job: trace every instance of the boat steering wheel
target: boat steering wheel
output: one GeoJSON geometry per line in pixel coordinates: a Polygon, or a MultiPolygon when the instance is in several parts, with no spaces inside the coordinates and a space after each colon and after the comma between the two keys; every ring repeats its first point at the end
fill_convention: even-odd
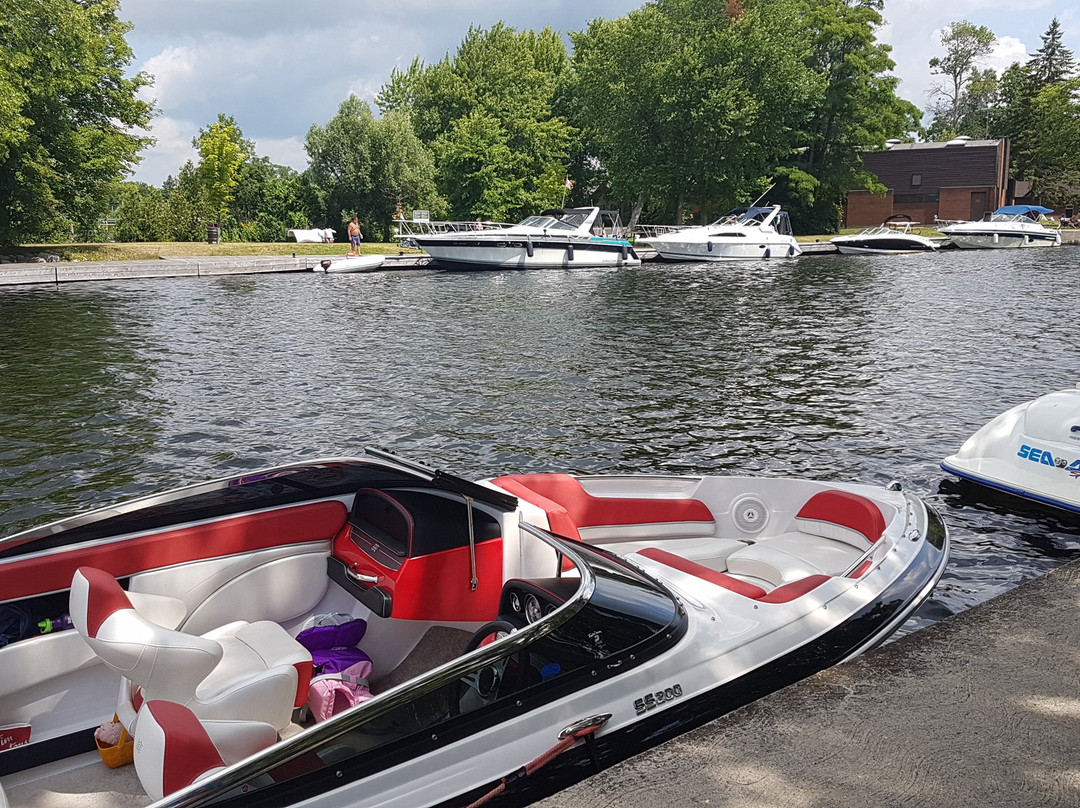
{"type": "MultiPolygon", "coordinates": [[[[458,680],[457,692],[451,699],[451,710],[453,714],[465,713],[491,703],[497,698],[509,661],[509,657],[505,657],[470,673],[458,680]]],[[[463,653],[467,654],[479,648],[518,630],[519,626],[505,619],[497,619],[484,625],[474,633],[467,643],[463,653]]]]}

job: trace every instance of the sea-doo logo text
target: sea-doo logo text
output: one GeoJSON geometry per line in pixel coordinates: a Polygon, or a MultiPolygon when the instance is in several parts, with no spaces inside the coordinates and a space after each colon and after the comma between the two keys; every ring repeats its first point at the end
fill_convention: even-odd
{"type": "Polygon", "coordinates": [[[1080,478],[1080,459],[1071,462],[1066,458],[1054,457],[1051,451],[1022,444],[1016,456],[1042,465],[1046,465],[1067,470],[1075,478],[1080,478]]]}

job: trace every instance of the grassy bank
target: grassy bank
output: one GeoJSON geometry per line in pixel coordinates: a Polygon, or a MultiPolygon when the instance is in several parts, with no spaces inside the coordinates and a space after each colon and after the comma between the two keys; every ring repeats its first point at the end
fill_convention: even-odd
{"type": "MultiPolygon", "coordinates": [[[[58,244],[27,245],[17,248],[6,248],[4,252],[13,255],[23,254],[32,255],[47,253],[58,255],[63,261],[103,261],[148,260],[161,258],[302,255],[345,255],[350,249],[349,245],[342,243],[327,244],[293,243],[255,243],[251,242],[212,244],[197,242],[148,242],[142,243],[58,244]]],[[[364,243],[361,254],[416,254],[418,250],[403,250],[395,243],[364,243]]]]}

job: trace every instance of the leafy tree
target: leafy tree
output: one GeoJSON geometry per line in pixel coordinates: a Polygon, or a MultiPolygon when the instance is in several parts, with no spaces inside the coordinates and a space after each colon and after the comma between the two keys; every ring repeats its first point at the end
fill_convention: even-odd
{"type": "Polygon", "coordinates": [[[978,26],[966,20],[951,23],[942,31],[940,40],[946,51],[945,57],[933,57],[929,62],[932,74],[945,76],[945,81],[931,87],[931,96],[942,100],[933,108],[935,123],[940,119],[944,128],[956,134],[961,121],[963,96],[969,83],[976,75],[979,62],[989,54],[995,40],[993,32],[985,26],[978,26]]]}
{"type": "Polygon", "coordinates": [[[550,29],[520,33],[500,23],[487,30],[472,27],[455,54],[429,67],[415,61],[405,73],[396,69],[378,97],[381,110],[406,112],[417,135],[436,155],[438,188],[447,197],[454,216],[517,219],[560,200],[572,131],[564,118],[553,113],[552,105],[560,76],[569,62],[560,36],[550,29]]]}
{"type": "Polygon", "coordinates": [[[53,238],[62,229],[92,230],[109,203],[111,187],[137,162],[137,153],[152,140],[135,132],[148,125],[154,108],[137,95],[151,80],[146,74],[125,75],[134,56],[124,38],[131,26],[117,18],[119,0],[76,2],[69,0],[3,0],[0,10],[0,41],[4,42],[0,72],[0,244],[53,238]]]}
{"type": "Polygon", "coordinates": [[[1080,198],[1080,106],[1080,78],[1049,83],[1041,88],[1032,100],[1029,127],[1018,132],[1013,154],[1017,175],[1032,183],[1034,193],[1046,202],[1075,204],[1080,198]]]}
{"type": "Polygon", "coordinates": [[[121,185],[115,217],[117,223],[112,233],[114,240],[122,242],[146,242],[166,240],[169,236],[169,222],[163,191],[158,188],[142,183],[127,182],[121,185]]]}
{"type": "Polygon", "coordinates": [[[214,212],[213,220],[220,223],[227,216],[229,204],[234,198],[234,190],[239,180],[240,167],[254,151],[253,144],[245,139],[234,118],[219,113],[217,121],[199,132],[191,144],[198,149],[201,158],[197,170],[197,176],[206,189],[208,203],[214,212]]]}
{"type": "Polygon", "coordinates": [[[889,46],[876,41],[876,31],[882,24],[882,0],[808,0],[802,15],[811,47],[805,64],[818,79],[816,95],[810,99],[803,144],[776,174],[780,181],[776,198],[787,203],[795,223],[803,232],[828,233],[837,230],[840,212],[848,191],[858,187],[876,190],[877,180],[859,168],[859,152],[870,146],[883,146],[886,139],[903,136],[918,127],[919,109],[895,95],[899,80],[889,73],[894,67],[889,46]]]}
{"type": "Polygon", "coordinates": [[[223,238],[229,241],[272,242],[286,240],[288,228],[310,228],[314,197],[309,187],[292,168],[273,164],[267,157],[252,157],[242,163],[239,170],[237,183],[228,215],[223,222],[223,238]]]}
{"type": "Polygon", "coordinates": [[[318,195],[318,207],[325,222],[338,228],[354,214],[360,217],[366,232],[386,232],[397,204],[426,208],[441,214],[445,205],[436,191],[434,162],[430,152],[419,140],[406,113],[390,111],[383,119],[375,119],[368,103],[351,95],[340,106],[337,114],[324,126],[311,126],[305,144],[311,163],[307,174],[318,195]]]}
{"type": "Polygon", "coordinates": [[[163,186],[163,194],[166,199],[165,215],[169,240],[180,241],[200,241],[206,238],[206,222],[214,220],[216,211],[209,199],[206,187],[199,178],[196,166],[191,161],[187,161],[176,178],[168,177],[163,186]]]}

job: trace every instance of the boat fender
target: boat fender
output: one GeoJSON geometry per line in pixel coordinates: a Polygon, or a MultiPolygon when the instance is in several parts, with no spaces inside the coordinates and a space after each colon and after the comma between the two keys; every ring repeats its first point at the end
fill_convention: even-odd
{"type": "Polygon", "coordinates": [[[534,247],[531,239],[527,241],[526,245],[527,257],[533,257],[534,253],[534,247]]]}
{"type": "Polygon", "coordinates": [[[628,256],[628,247],[625,245],[623,245],[620,251],[622,260],[627,260],[628,256]]]}
{"type": "Polygon", "coordinates": [[[765,251],[764,256],[766,259],[771,258],[771,248],[766,248],[765,251]]]}
{"type": "Polygon", "coordinates": [[[325,259],[320,262],[320,266],[325,270],[329,270],[332,263],[332,259],[325,259]]]}
{"type": "Polygon", "coordinates": [[[794,246],[789,245],[788,254],[787,252],[787,257],[792,257],[794,254],[794,246]]]}
{"type": "Polygon", "coordinates": [[[567,249],[567,256],[570,261],[574,260],[574,247],[572,244],[568,244],[567,249]]]}
{"type": "Polygon", "coordinates": [[[710,252],[714,251],[713,250],[713,244],[710,240],[707,243],[707,250],[710,252]]]}
{"type": "Polygon", "coordinates": [[[998,233],[994,233],[992,238],[992,242],[995,244],[999,243],[999,235],[998,233]]]}

